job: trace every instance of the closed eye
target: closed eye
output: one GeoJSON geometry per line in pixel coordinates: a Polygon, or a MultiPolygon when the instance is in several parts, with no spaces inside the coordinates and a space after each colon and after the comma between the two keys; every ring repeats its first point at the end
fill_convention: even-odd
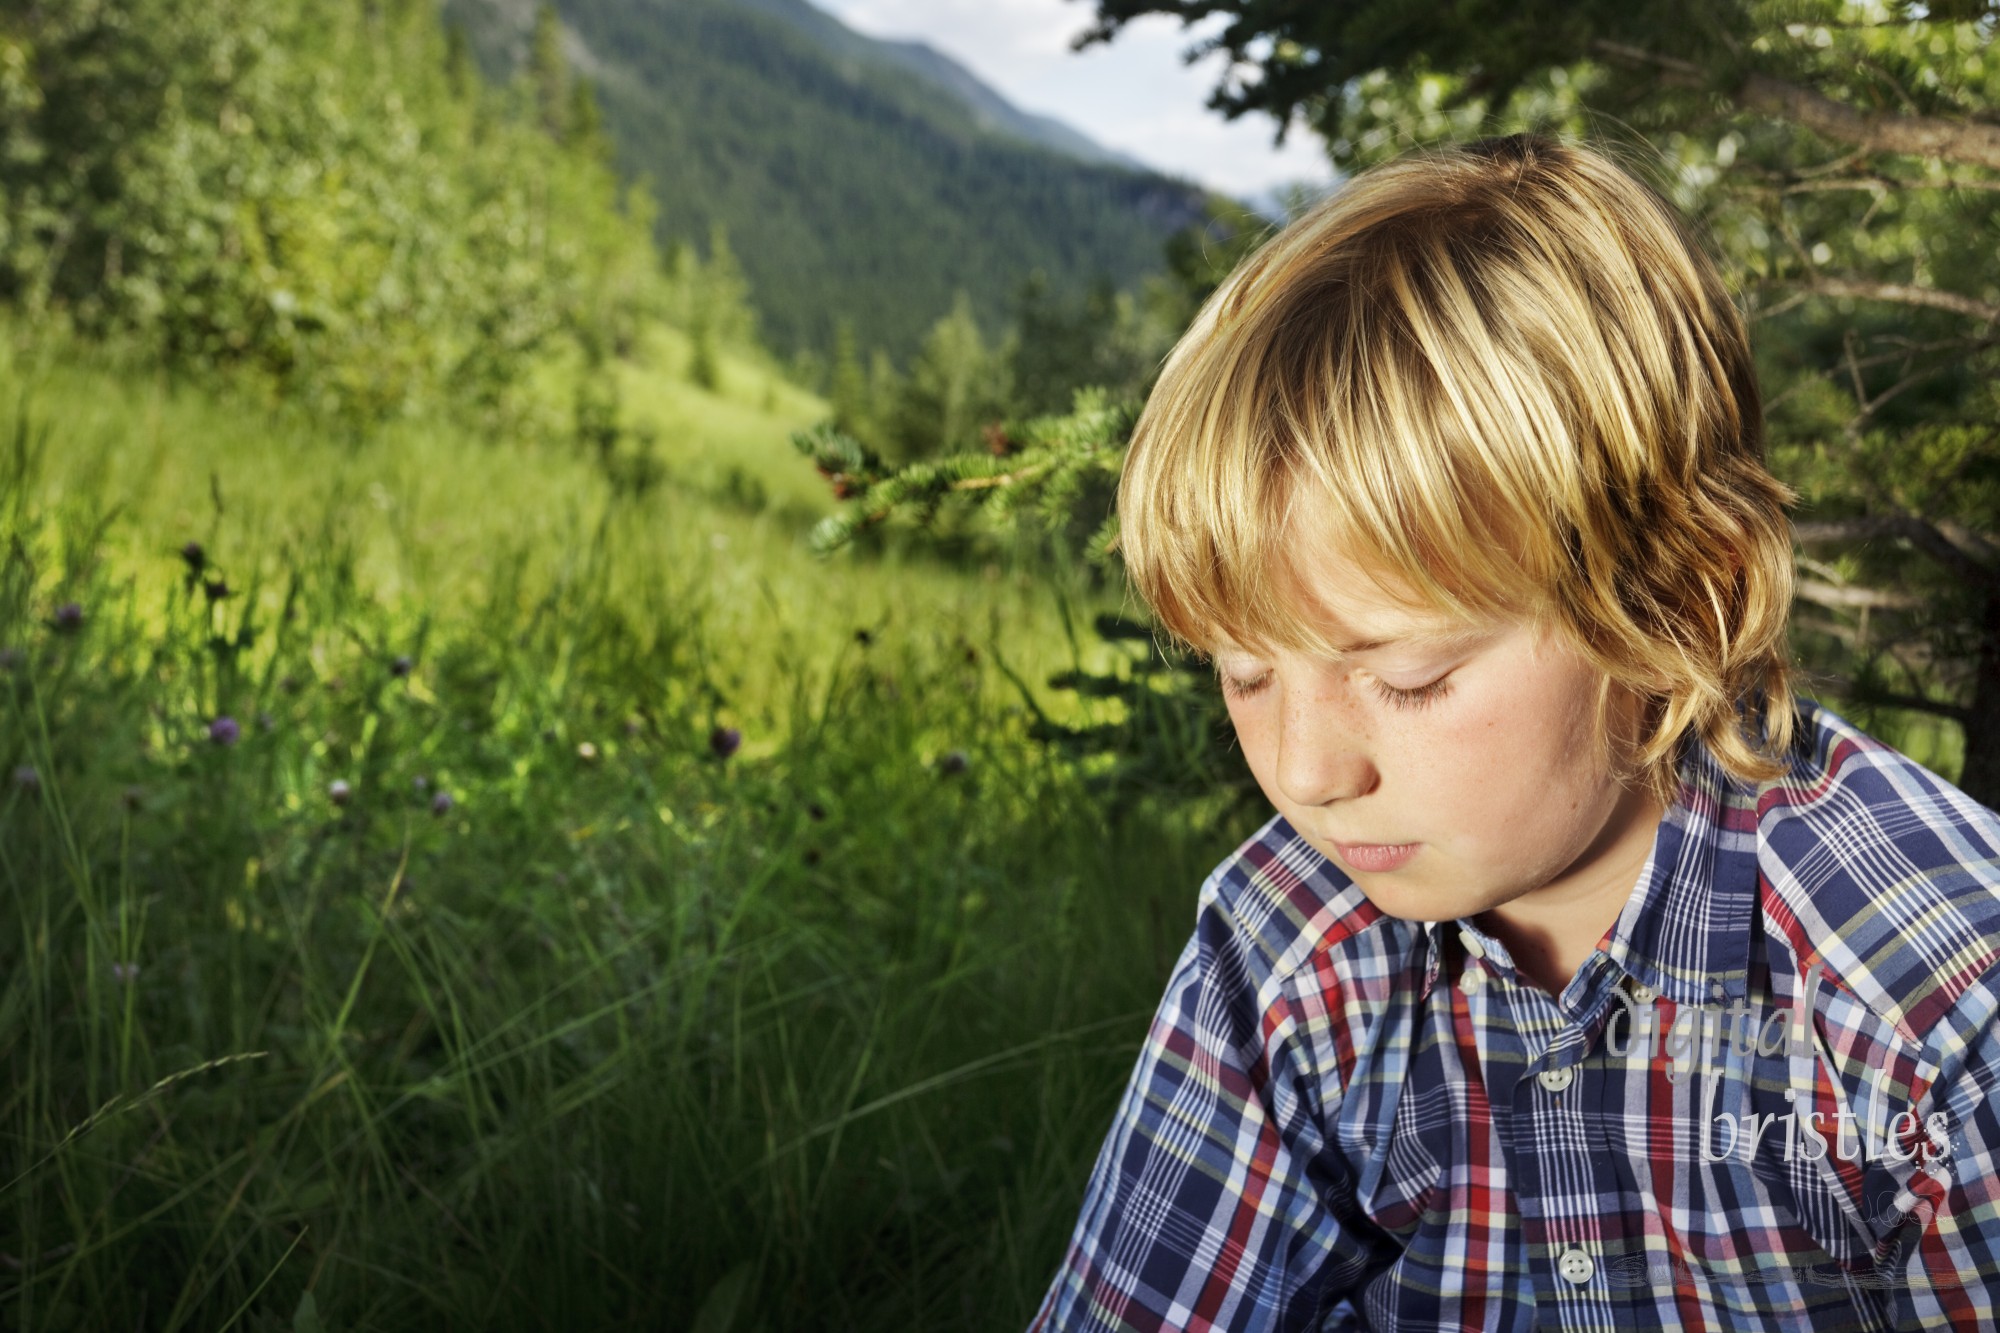
{"type": "Polygon", "coordinates": [[[1268,685],[1271,674],[1268,670],[1248,680],[1239,679],[1226,673],[1219,673],[1219,679],[1224,693],[1230,697],[1238,699],[1247,698],[1261,691],[1268,685]]]}
{"type": "Polygon", "coordinates": [[[1398,688],[1377,680],[1373,684],[1378,696],[1394,707],[1401,709],[1421,709],[1445,696],[1450,691],[1450,675],[1449,673],[1427,684],[1409,689],[1398,688]]]}

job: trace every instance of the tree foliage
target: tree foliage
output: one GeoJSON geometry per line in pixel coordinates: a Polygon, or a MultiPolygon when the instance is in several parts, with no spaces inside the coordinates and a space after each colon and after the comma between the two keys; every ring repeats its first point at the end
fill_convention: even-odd
{"type": "Polygon", "coordinates": [[[324,0],[249,9],[226,0],[49,0],[0,15],[0,300],[95,335],[115,336],[181,367],[226,366],[312,408],[364,419],[443,399],[501,404],[531,357],[566,336],[617,346],[664,297],[643,197],[622,201],[601,149],[564,148],[553,131],[575,134],[576,89],[552,65],[543,75],[562,84],[562,125],[547,122],[558,104],[544,98],[537,111],[468,77],[462,46],[450,43],[431,4],[397,0],[359,6],[324,0]]]}

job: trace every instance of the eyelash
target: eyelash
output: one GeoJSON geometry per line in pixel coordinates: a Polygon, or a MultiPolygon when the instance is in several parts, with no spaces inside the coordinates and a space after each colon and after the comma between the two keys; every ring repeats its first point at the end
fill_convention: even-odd
{"type": "MultiPolygon", "coordinates": [[[[1392,707],[1413,710],[1423,708],[1448,694],[1450,689],[1450,678],[1448,674],[1428,684],[1410,689],[1399,689],[1379,681],[1373,682],[1373,687],[1378,696],[1392,707]]],[[[1248,681],[1242,681],[1226,675],[1221,677],[1223,692],[1232,698],[1244,699],[1259,693],[1269,683],[1270,673],[1266,672],[1248,681]]]]}

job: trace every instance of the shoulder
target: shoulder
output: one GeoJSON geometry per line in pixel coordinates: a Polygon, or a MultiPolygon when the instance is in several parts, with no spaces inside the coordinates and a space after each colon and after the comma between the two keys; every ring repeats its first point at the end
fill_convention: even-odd
{"type": "Polygon", "coordinates": [[[1219,864],[1202,887],[1197,937],[1235,952],[1254,983],[1285,986],[1304,973],[1314,974],[1315,986],[1384,983],[1417,958],[1424,927],[1384,915],[1337,866],[1310,845],[1282,816],[1275,816],[1219,864]]]}
{"type": "Polygon", "coordinates": [[[1790,773],[1757,788],[1753,799],[1765,924],[1785,939],[1800,962],[1818,963],[1835,983],[1911,1037],[1919,1037],[1987,988],[1987,978],[2000,968],[2000,818],[1941,778],[1816,704],[1800,708],[1800,732],[1790,773]]]}

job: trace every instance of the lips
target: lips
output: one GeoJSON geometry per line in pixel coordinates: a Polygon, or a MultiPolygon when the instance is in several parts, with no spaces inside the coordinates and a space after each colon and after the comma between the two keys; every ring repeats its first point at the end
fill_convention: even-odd
{"type": "Polygon", "coordinates": [[[1341,860],[1354,870],[1375,873],[1392,871],[1406,864],[1415,857],[1422,844],[1418,843],[1393,844],[1335,843],[1335,848],[1341,860]]]}

